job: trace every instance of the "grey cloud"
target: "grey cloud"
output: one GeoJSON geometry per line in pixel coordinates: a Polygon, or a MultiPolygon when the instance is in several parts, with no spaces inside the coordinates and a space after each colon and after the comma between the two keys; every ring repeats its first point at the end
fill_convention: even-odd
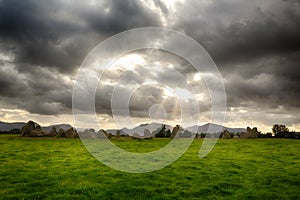
{"type": "Polygon", "coordinates": [[[168,14],[169,12],[167,7],[163,1],[159,0],[154,0],[154,2],[155,6],[161,9],[161,10],[164,14],[168,14]]]}
{"type": "MultiPolygon", "coordinates": [[[[134,68],[133,70],[126,70],[126,66],[120,68],[119,64],[108,69],[102,74],[96,96],[96,111],[103,114],[103,113],[111,115],[111,102],[112,98],[116,98],[116,96],[112,97],[113,92],[117,89],[117,99],[115,99],[118,105],[123,105],[129,103],[130,111],[133,117],[149,117],[148,109],[155,104],[162,104],[171,118],[179,117],[180,113],[177,112],[180,108],[177,97],[168,96],[163,98],[164,94],[163,87],[170,87],[173,91],[176,89],[181,89],[182,91],[194,89],[198,93],[203,93],[207,90],[204,82],[196,84],[193,80],[193,74],[181,72],[182,66],[186,67],[193,67],[183,59],[170,53],[159,50],[150,50],[148,49],[131,52],[132,55],[139,56],[145,60],[147,66],[141,66],[140,64],[128,63],[124,63],[130,67],[129,69],[134,68]],[[128,102],[124,99],[125,95],[132,93],[132,96],[128,102]],[[169,68],[169,65],[173,65],[173,68],[169,68]],[[186,83],[190,81],[190,86],[186,83]],[[157,83],[158,85],[153,85],[153,83],[157,83]],[[146,85],[140,86],[145,83],[146,85]]],[[[207,111],[211,107],[205,102],[198,102],[201,103],[202,111],[207,111]]],[[[191,111],[186,111],[192,113],[197,111],[190,110],[191,111]]],[[[187,95],[184,100],[188,100],[187,95]]],[[[187,108],[190,106],[186,105],[184,106],[187,108]]]]}
{"type": "Polygon", "coordinates": [[[1,83],[0,92],[0,98],[5,101],[16,106],[17,108],[26,110],[32,113],[44,114],[48,115],[57,114],[70,113],[72,92],[72,84],[66,82],[64,79],[67,76],[61,75],[56,71],[53,71],[40,68],[35,71],[37,73],[24,74],[20,73],[15,69],[10,66],[8,67],[0,67],[0,85],[1,83]]]}
{"type": "Polygon", "coordinates": [[[6,68],[2,67],[1,69],[0,67],[0,95],[3,97],[8,97],[12,98],[17,97],[23,97],[26,92],[27,88],[26,83],[25,83],[18,77],[18,73],[14,70],[9,70],[6,68]]]}
{"type": "Polygon", "coordinates": [[[226,62],[232,63],[237,62],[244,62],[264,56],[268,55],[277,54],[288,53],[299,50],[300,40],[298,36],[300,33],[300,16],[298,11],[300,7],[299,2],[293,1],[267,1],[267,3],[263,3],[255,1],[247,2],[219,1],[210,5],[202,7],[200,2],[195,5],[191,2],[187,4],[187,8],[182,8],[175,27],[179,29],[183,29],[186,33],[199,41],[209,52],[215,61],[222,64],[226,62]],[[188,8],[190,12],[184,12],[188,8]]]}
{"type": "Polygon", "coordinates": [[[91,28],[95,29],[101,32],[107,32],[111,34],[115,34],[128,29],[147,26],[161,26],[160,18],[152,11],[146,8],[140,1],[130,0],[116,0],[114,1],[107,1],[102,7],[102,11],[98,8],[89,7],[87,12],[81,14],[86,18],[86,20],[91,26],[91,28]]]}
{"type": "Polygon", "coordinates": [[[299,81],[294,81],[273,75],[263,74],[258,75],[253,78],[245,79],[236,75],[229,77],[225,84],[227,89],[228,102],[228,106],[233,107],[244,106],[249,107],[254,106],[257,108],[266,106],[272,108],[283,106],[288,110],[289,108],[294,109],[300,109],[299,98],[300,98],[298,84],[299,86],[299,81]],[[255,102],[256,105],[251,104],[255,102]],[[247,104],[250,102],[250,105],[247,104]]]}

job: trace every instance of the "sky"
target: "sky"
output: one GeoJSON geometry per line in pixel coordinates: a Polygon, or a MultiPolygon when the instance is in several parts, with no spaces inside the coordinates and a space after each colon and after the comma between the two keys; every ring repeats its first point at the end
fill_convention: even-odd
{"type": "MultiPolygon", "coordinates": [[[[34,120],[43,125],[62,123],[74,124],[72,112],[72,94],[77,72],[82,62],[94,47],[111,36],[130,29],[145,27],[161,27],[175,30],[192,38],[204,47],[217,66],[223,78],[227,99],[225,126],[234,127],[256,126],[262,132],[270,132],[273,124],[277,123],[284,124],[292,130],[300,131],[300,26],[300,2],[296,0],[255,0],[251,1],[231,0],[148,0],[144,1],[132,0],[109,0],[105,1],[89,0],[85,1],[55,0],[0,0],[0,120],[9,122],[34,120]]],[[[125,78],[116,85],[125,90],[141,83],[140,79],[146,74],[153,80],[160,80],[171,89],[159,86],[147,85],[133,92],[129,105],[130,115],[136,124],[149,122],[149,115],[156,115],[158,110],[164,117],[165,122],[174,125],[179,121],[180,111],[177,100],[172,92],[178,90],[180,94],[187,95],[185,86],[179,87],[175,72],[180,73],[197,91],[196,99],[200,106],[200,123],[209,122],[209,95],[202,79],[209,76],[199,74],[189,62],[174,54],[160,50],[137,50],[121,57],[105,74],[97,89],[95,105],[98,118],[105,129],[116,127],[112,115],[111,100],[112,92],[122,72],[126,72],[125,78]],[[148,65],[157,66],[149,69],[148,65]],[[167,69],[174,69],[171,74],[167,69]]],[[[87,119],[85,126],[90,126],[87,119]]]]}

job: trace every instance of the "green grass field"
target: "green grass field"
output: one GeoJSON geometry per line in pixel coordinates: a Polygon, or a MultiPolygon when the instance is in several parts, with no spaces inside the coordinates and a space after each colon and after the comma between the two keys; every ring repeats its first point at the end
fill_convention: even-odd
{"type": "MultiPolygon", "coordinates": [[[[226,140],[220,139],[211,153],[203,159],[199,159],[198,155],[202,140],[195,140],[189,149],[182,157],[172,164],[161,170],[142,174],[132,174],[114,170],[104,165],[91,156],[84,147],[79,139],[47,138],[22,138],[18,136],[0,135],[0,142],[0,199],[300,199],[300,156],[299,152],[300,140],[278,139],[238,139],[226,140]]],[[[146,152],[155,150],[169,142],[167,138],[141,141],[133,140],[114,140],[115,144],[130,151],[146,152]]]]}

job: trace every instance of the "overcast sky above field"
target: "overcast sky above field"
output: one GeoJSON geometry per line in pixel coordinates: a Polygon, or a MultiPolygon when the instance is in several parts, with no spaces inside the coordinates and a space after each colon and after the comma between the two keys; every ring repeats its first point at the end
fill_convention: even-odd
{"type": "MultiPolygon", "coordinates": [[[[227,97],[227,117],[224,125],[234,127],[257,126],[260,130],[269,131],[273,123],[282,123],[294,130],[300,130],[300,11],[300,2],[296,0],[255,0],[251,1],[231,0],[214,1],[210,0],[148,0],[144,1],[128,0],[99,1],[95,0],[80,1],[60,0],[43,1],[39,0],[0,0],[0,121],[23,121],[34,120],[43,125],[58,123],[73,123],[72,110],[72,91],[76,73],[82,61],[97,44],[110,36],[129,29],[141,27],[165,27],[179,31],[198,41],[208,52],[220,70],[225,85],[227,97]]],[[[197,82],[197,76],[187,69],[188,63],[181,59],[166,52],[158,52],[140,51],[127,56],[119,64],[126,68],[135,65],[153,64],[158,62],[167,65],[175,65],[179,72],[197,82]]],[[[138,122],[147,122],[148,107],[169,92],[149,87],[134,94],[130,105],[132,117],[138,122]]],[[[96,101],[96,108],[99,118],[107,124],[105,128],[112,128],[110,95],[114,80],[114,72],[107,74],[107,83],[100,87],[101,92],[96,101]]],[[[162,70],[160,78],[171,85],[177,80],[162,70]]],[[[165,105],[174,105],[174,100],[171,94],[165,105]]],[[[137,73],[144,74],[148,69],[140,67],[137,73]]],[[[201,122],[205,123],[207,118],[204,110],[201,122]]],[[[170,123],[177,117],[170,117],[170,123]]]]}

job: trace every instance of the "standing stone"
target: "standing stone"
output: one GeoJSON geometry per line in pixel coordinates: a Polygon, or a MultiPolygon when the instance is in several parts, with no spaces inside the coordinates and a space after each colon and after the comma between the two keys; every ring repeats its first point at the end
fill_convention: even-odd
{"type": "Polygon", "coordinates": [[[257,137],[259,133],[257,130],[257,129],[255,126],[252,130],[250,127],[247,127],[247,131],[245,132],[243,132],[240,134],[240,138],[257,138],[257,137]]]}
{"type": "Polygon", "coordinates": [[[57,132],[55,127],[52,127],[52,128],[49,135],[50,136],[54,137],[57,136],[58,133],[57,132]]]}
{"type": "Polygon", "coordinates": [[[229,131],[228,130],[224,130],[223,135],[222,133],[222,138],[225,139],[231,139],[231,135],[229,131]]]}
{"type": "Polygon", "coordinates": [[[179,124],[178,126],[177,124],[173,129],[171,135],[171,139],[175,138],[177,136],[178,137],[179,136],[178,132],[180,128],[179,124]]]}
{"type": "Polygon", "coordinates": [[[64,129],[60,128],[58,132],[57,137],[65,137],[65,133],[64,129]]]}
{"type": "Polygon", "coordinates": [[[28,121],[22,128],[21,132],[21,136],[28,137],[42,137],[48,135],[44,132],[43,132],[40,125],[32,121],[28,121]]]}
{"type": "Polygon", "coordinates": [[[149,129],[144,129],[144,136],[147,137],[152,137],[152,135],[149,129]]]}
{"type": "Polygon", "coordinates": [[[65,131],[65,137],[69,138],[73,138],[78,137],[78,133],[77,133],[76,129],[75,129],[72,127],[68,129],[65,131]]]}
{"type": "Polygon", "coordinates": [[[96,138],[100,138],[103,139],[107,137],[107,134],[105,130],[102,129],[100,130],[95,134],[96,136],[96,138]]]}
{"type": "Polygon", "coordinates": [[[120,138],[120,130],[117,130],[116,133],[116,137],[119,138],[120,138]]]}

